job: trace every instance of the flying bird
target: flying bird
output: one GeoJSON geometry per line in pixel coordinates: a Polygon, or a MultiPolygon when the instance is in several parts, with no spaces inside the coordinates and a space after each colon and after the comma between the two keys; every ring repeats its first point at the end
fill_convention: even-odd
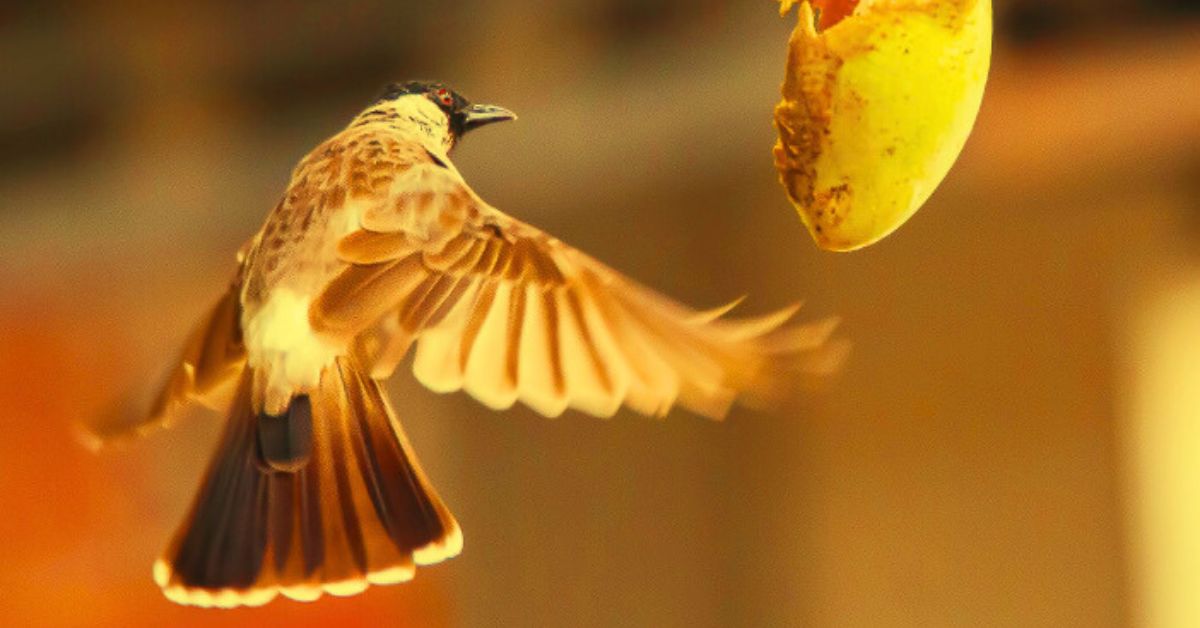
{"type": "Polygon", "coordinates": [[[832,337],[835,319],[792,324],[798,305],[755,318],[726,318],[733,305],[698,312],[649,289],[563,242],[488,205],[467,184],[447,155],[468,131],[517,117],[506,108],[472,103],[440,82],[389,84],[383,95],[299,162],[282,197],[241,253],[229,288],[191,334],[150,412],[131,423],[92,426],[93,435],[103,442],[166,424],[192,402],[227,408],[227,423],[191,510],[152,572],[168,598],[179,603],[222,607],[263,604],[280,594],[298,600],[359,593],[370,585],[408,581],[418,566],[458,555],[464,542],[459,525],[421,470],[381,385],[412,349],[416,379],[435,392],[465,391],[490,409],[504,409],[519,401],[545,416],[557,416],[569,408],[605,418],[623,406],[657,418],[677,404],[705,417],[722,418],[737,399],[762,405],[777,399],[799,380],[835,369],[845,345],[832,337]]]}

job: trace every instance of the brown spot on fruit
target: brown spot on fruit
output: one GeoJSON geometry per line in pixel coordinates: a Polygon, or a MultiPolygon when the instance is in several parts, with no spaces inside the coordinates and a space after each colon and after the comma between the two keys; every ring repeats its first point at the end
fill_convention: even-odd
{"type": "Polygon", "coordinates": [[[816,173],[815,168],[818,158],[828,145],[833,109],[832,91],[842,60],[827,50],[825,43],[816,33],[811,23],[804,25],[805,16],[801,15],[802,24],[791,35],[785,79],[781,89],[782,99],[775,109],[774,120],[779,137],[773,151],[779,177],[791,201],[799,208],[810,208],[808,213],[801,211],[802,218],[814,228],[819,217],[819,208],[815,202],[816,173]]]}

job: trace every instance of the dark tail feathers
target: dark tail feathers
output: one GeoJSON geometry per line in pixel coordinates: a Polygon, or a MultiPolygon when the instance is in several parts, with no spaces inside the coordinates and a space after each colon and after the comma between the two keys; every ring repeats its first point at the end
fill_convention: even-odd
{"type": "Polygon", "coordinates": [[[259,415],[251,408],[249,368],[243,374],[228,423],[188,517],[155,567],[154,577],[169,598],[179,603],[221,607],[264,604],[279,593],[297,600],[312,600],[325,593],[351,595],[371,585],[410,580],[417,565],[434,563],[458,554],[463,540],[456,521],[426,481],[377,381],[368,378],[351,357],[340,358],[323,374],[319,389],[310,397],[295,397],[284,416],[259,415]]]}

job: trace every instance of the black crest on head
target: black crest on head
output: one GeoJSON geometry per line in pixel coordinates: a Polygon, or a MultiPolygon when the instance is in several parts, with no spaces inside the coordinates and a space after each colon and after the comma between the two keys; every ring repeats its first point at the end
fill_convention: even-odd
{"type": "Polygon", "coordinates": [[[424,96],[444,111],[450,119],[452,133],[457,136],[463,132],[463,118],[462,111],[471,105],[467,99],[442,83],[431,81],[410,81],[401,83],[390,83],[376,102],[383,102],[396,99],[406,95],[419,95],[424,96]]]}
{"type": "Polygon", "coordinates": [[[442,83],[430,81],[409,81],[409,82],[389,84],[377,100],[376,104],[392,101],[410,95],[424,97],[441,109],[448,116],[450,133],[454,139],[471,130],[494,122],[516,119],[515,114],[505,108],[492,105],[473,104],[460,94],[442,83]]]}
{"type": "Polygon", "coordinates": [[[382,102],[395,99],[405,95],[422,95],[428,98],[449,114],[462,109],[470,105],[468,100],[442,83],[429,81],[411,81],[402,83],[390,83],[376,102],[382,102]]]}

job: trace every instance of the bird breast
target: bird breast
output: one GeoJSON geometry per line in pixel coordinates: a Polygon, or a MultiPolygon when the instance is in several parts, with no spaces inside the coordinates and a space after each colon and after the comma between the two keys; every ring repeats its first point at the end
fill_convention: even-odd
{"type": "Polygon", "coordinates": [[[322,203],[298,204],[292,208],[285,198],[265,224],[255,248],[247,260],[243,306],[243,328],[249,366],[262,371],[265,381],[267,406],[283,404],[293,394],[315,388],[325,367],[347,351],[345,346],[315,333],[309,322],[309,306],[334,276],[347,265],[338,258],[336,247],[339,240],[357,227],[361,211],[358,203],[342,202],[328,206],[322,203]]]}

